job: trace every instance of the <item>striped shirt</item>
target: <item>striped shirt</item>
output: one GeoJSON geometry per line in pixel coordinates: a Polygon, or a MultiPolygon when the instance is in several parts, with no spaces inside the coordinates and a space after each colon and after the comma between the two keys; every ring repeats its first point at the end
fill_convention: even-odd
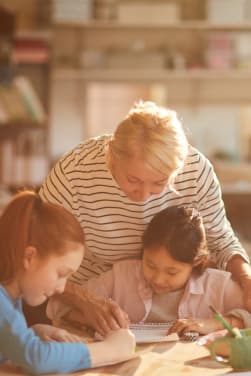
{"type": "Polygon", "coordinates": [[[249,262],[248,256],[235,236],[226,216],[219,183],[211,164],[200,152],[191,146],[183,168],[176,177],[173,190],[167,186],[160,194],[152,195],[146,202],[133,202],[125,195],[116,182],[106,164],[106,156],[107,144],[112,136],[107,135],[94,138],[81,143],[59,160],[46,179],[39,193],[44,200],[61,204],[73,213],[79,221],[84,231],[86,239],[86,254],[80,267],[72,279],[78,283],[111,268],[112,264],[123,259],[140,258],[142,247],[141,237],[147,225],[155,214],[167,207],[173,205],[183,205],[196,208],[202,216],[206,232],[208,247],[213,261],[217,263],[219,268],[225,269],[230,258],[236,254],[241,254],[244,259],[249,262]]]}

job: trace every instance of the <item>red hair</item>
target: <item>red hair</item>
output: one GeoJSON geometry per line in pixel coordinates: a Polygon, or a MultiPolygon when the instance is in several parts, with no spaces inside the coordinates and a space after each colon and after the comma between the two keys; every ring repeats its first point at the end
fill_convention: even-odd
{"type": "Polygon", "coordinates": [[[28,246],[34,246],[37,250],[40,257],[46,257],[52,254],[64,254],[67,250],[67,243],[72,242],[84,245],[85,240],[83,231],[77,219],[67,210],[63,207],[49,202],[43,202],[38,194],[32,191],[24,191],[15,195],[5,209],[0,218],[0,282],[7,282],[11,281],[18,271],[22,264],[25,248],[28,246]]]}

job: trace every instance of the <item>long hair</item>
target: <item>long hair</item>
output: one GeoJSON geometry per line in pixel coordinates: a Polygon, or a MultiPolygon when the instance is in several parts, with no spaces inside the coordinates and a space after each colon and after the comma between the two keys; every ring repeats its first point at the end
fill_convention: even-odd
{"type": "Polygon", "coordinates": [[[51,203],[42,201],[38,194],[32,191],[24,191],[15,195],[5,209],[0,218],[0,282],[7,282],[11,281],[21,267],[24,255],[25,248],[28,246],[34,246],[37,250],[40,257],[44,258],[52,254],[63,254],[66,252],[67,244],[71,242],[80,244],[84,244],[84,233],[77,219],[67,210],[61,206],[51,203]]]}

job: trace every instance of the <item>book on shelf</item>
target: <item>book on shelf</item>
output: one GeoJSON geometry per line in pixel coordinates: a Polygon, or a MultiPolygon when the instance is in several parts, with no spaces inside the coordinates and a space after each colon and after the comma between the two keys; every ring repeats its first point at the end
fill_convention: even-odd
{"type": "Polygon", "coordinates": [[[1,106],[3,112],[2,117],[5,118],[6,122],[9,123],[14,122],[18,122],[18,121],[22,122],[28,119],[29,118],[29,114],[25,105],[22,97],[20,92],[16,87],[11,84],[5,84],[0,86],[0,108],[1,106]]]}
{"type": "Polygon", "coordinates": [[[14,40],[13,44],[12,55],[12,62],[15,64],[43,64],[48,63],[49,59],[49,46],[46,40],[41,39],[43,38],[25,37],[20,37],[14,40]]]}
{"type": "Polygon", "coordinates": [[[45,121],[46,115],[42,104],[30,81],[26,77],[22,76],[19,76],[15,78],[13,82],[15,86],[19,91],[21,95],[32,120],[38,123],[42,123],[45,121]]]}
{"type": "Polygon", "coordinates": [[[0,180],[3,184],[13,186],[39,186],[47,174],[49,169],[49,162],[44,149],[43,148],[43,138],[44,136],[43,131],[33,131],[28,133],[21,133],[18,138],[12,140],[7,138],[1,142],[1,154],[2,152],[0,163],[0,180]]]}
{"type": "Polygon", "coordinates": [[[30,123],[43,124],[46,118],[46,114],[40,99],[38,96],[31,83],[27,77],[19,76],[14,78],[12,82],[7,84],[5,83],[0,85],[0,124],[17,123],[30,123]]]}

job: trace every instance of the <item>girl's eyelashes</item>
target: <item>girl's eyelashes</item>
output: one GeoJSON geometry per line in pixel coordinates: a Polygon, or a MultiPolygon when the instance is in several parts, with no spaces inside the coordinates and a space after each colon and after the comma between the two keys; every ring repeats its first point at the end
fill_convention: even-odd
{"type": "Polygon", "coordinates": [[[168,271],[165,273],[171,276],[174,276],[179,273],[176,271],[168,271]]]}

